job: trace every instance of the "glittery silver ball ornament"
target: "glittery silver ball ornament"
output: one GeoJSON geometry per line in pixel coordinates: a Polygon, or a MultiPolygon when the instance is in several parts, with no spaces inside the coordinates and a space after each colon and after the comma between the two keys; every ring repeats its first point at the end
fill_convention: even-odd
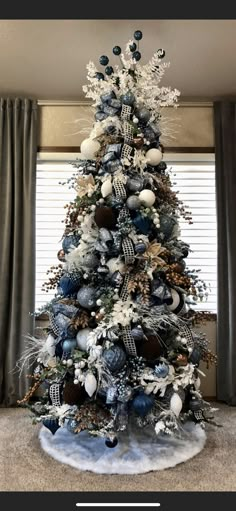
{"type": "Polygon", "coordinates": [[[149,120],[151,116],[150,112],[149,111],[146,107],[144,107],[137,109],[135,112],[136,117],[142,122],[147,123],[149,120]]]}
{"type": "Polygon", "coordinates": [[[143,186],[143,181],[141,179],[129,178],[127,182],[127,187],[130,191],[135,192],[140,192],[142,190],[143,186]]]}
{"type": "Polygon", "coordinates": [[[126,203],[127,207],[131,210],[136,210],[140,208],[141,206],[141,201],[138,196],[132,195],[127,199],[126,203]]]}
{"type": "Polygon", "coordinates": [[[123,99],[123,103],[130,106],[133,105],[134,101],[135,101],[135,97],[133,93],[131,92],[126,92],[128,93],[124,94],[123,99]]]}
{"type": "Polygon", "coordinates": [[[126,355],[122,348],[117,345],[115,345],[110,348],[104,351],[102,356],[109,370],[113,373],[114,373],[120,370],[124,365],[126,361],[126,355]]]}
{"type": "Polygon", "coordinates": [[[92,287],[84,286],[79,291],[77,295],[77,299],[80,305],[86,309],[91,310],[95,308],[96,306],[96,302],[97,298],[96,293],[97,295],[97,291],[96,289],[92,287]]]}
{"type": "Polygon", "coordinates": [[[91,253],[92,254],[86,254],[82,259],[82,266],[88,268],[94,268],[99,265],[99,260],[97,256],[96,255],[91,253]]]}

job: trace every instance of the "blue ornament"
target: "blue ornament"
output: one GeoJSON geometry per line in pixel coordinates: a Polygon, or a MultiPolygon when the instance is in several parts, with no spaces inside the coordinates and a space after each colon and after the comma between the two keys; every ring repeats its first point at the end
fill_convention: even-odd
{"type": "Polygon", "coordinates": [[[133,105],[134,101],[135,101],[135,97],[133,93],[129,91],[125,94],[124,95],[122,100],[125,105],[129,105],[129,106],[133,105]]]}
{"type": "Polygon", "coordinates": [[[151,116],[151,115],[149,111],[146,107],[141,107],[143,108],[140,108],[136,111],[135,112],[136,117],[142,122],[147,123],[149,120],[151,116]]]}
{"type": "Polygon", "coordinates": [[[80,239],[80,235],[76,234],[72,235],[69,235],[64,238],[62,243],[62,247],[65,253],[65,254],[69,253],[70,249],[73,247],[77,247],[79,244],[80,239]]]}
{"type": "Polygon", "coordinates": [[[139,61],[141,58],[141,53],[139,51],[135,51],[133,54],[133,58],[137,61],[139,61]]]}
{"type": "Polygon", "coordinates": [[[66,339],[65,341],[64,339],[62,346],[64,354],[65,353],[71,353],[77,345],[77,343],[76,339],[66,339]]]}
{"type": "Polygon", "coordinates": [[[112,347],[106,350],[104,350],[102,357],[105,361],[108,368],[112,373],[114,373],[120,370],[124,365],[126,361],[126,355],[125,353],[121,347],[117,345],[113,345],[112,347]]]}
{"type": "Polygon", "coordinates": [[[144,242],[140,242],[136,244],[135,245],[135,252],[141,254],[142,254],[146,251],[146,247],[147,248],[145,243],[144,242]]]}
{"type": "Polygon", "coordinates": [[[195,347],[193,350],[189,359],[191,363],[195,365],[199,365],[201,358],[201,351],[197,348],[195,347]]]}
{"type": "Polygon", "coordinates": [[[59,428],[60,428],[58,420],[59,419],[47,418],[42,421],[44,426],[50,430],[53,435],[54,435],[59,428]]]}
{"type": "Polygon", "coordinates": [[[135,42],[133,42],[129,47],[130,51],[133,52],[137,49],[137,46],[135,42]]]}
{"type": "Polygon", "coordinates": [[[113,67],[111,66],[107,66],[105,69],[105,73],[109,76],[113,74],[113,67]]]}
{"type": "Polygon", "coordinates": [[[132,403],[132,407],[136,414],[137,414],[142,417],[143,417],[148,414],[151,410],[154,404],[154,399],[151,395],[147,395],[143,392],[141,392],[133,399],[132,403]]]}
{"type": "Polygon", "coordinates": [[[86,309],[91,310],[93,310],[96,306],[97,295],[97,291],[94,287],[84,286],[78,291],[77,298],[77,299],[80,305],[86,309]]]}
{"type": "Polygon", "coordinates": [[[143,35],[141,31],[139,30],[138,30],[134,32],[134,39],[138,41],[142,39],[143,35]]]}
{"type": "Polygon", "coordinates": [[[140,214],[138,214],[133,220],[132,218],[133,223],[139,232],[146,235],[151,231],[152,226],[152,222],[147,216],[143,216],[140,214]]]}
{"type": "Polygon", "coordinates": [[[75,428],[76,428],[78,424],[76,420],[74,419],[68,419],[67,425],[66,426],[68,431],[72,433],[75,433],[75,428]]]}
{"type": "Polygon", "coordinates": [[[63,275],[60,280],[59,283],[59,287],[62,292],[63,295],[66,296],[70,296],[74,294],[78,289],[80,285],[80,283],[77,279],[77,281],[71,280],[73,279],[66,275],[63,275]]]}
{"type": "Polygon", "coordinates": [[[138,326],[136,327],[131,330],[131,334],[133,338],[135,341],[139,341],[143,340],[144,336],[144,333],[141,326],[138,326]]]}
{"type": "Polygon", "coordinates": [[[96,72],[95,77],[99,80],[104,80],[104,74],[100,72],[96,72]]]}
{"type": "Polygon", "coordinates": [[[158,49],[157,52],[158,57],[161,59],[165,57],[165,50],[163,49],[158,49]]]}
{"type": "Polygon", "coordinates": [[[117,56],[121,54],[121,48],[119,46],[115,46],[112,51],[113,51],[113,54],[117,56]]]}
{"type": "Polygon", "coordinates": [[[165,378],[168,374],[169,372],[169,368],[167,364],[162,363],[157,366],[155,366],[155,374],[160,378],[165,378]]]}
{"type": "Polygon", "coordinates": [[[109,60],[109,59],[106,55],[102,55],[99,59],[100,64],[104,66],[106,66],[108,64],[109,60]]]}
{"type": "Polygon", "coordinates": [[[118,440],[116,437],[112,439],[107,438],[109,439],[106,439],[105,443],[108,448],[112,448],[116,447],[117,443],[118,445],[118,440]]]}

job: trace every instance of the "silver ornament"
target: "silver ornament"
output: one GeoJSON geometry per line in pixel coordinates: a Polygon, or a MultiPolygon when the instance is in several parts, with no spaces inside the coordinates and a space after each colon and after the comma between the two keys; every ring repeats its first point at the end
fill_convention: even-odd
{"type": "Polygon", "coordinates": [[[141,206],[141,201],[138,196],[132,195],[127,199],[126,203],[127,207],[132,210],[136,210],[140,208],[141,206]]]}
{"type": "Polygon", "coordinates": [[[83,255],[81,266],[83,267],[90,268],[94,268],[99,265],[99,260],[96,255],[91,253],[90,255],[89,253],[84,256],[83,255]]]}
{"type": "Polygon", "coordinates": [[[140,179],[130,178],[129,180],[128,178],[127,185],[128,189],[133,192],[138,192],[142,190],[143,186],[143,181],[140,179]]]}
{"type": "Polygon", "coordinates": [[[86,309],[91,310],[92,310],[96,307],[97,291],[96,289],[92,287],[85,286],[81,288],[77,294],[77,299],[80,305],[86,309]]]}

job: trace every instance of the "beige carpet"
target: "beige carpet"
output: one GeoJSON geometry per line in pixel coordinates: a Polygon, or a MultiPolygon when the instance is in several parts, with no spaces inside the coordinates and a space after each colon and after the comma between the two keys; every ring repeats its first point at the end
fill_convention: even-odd
{"type": "Polygon", "coordinates": [[[172,469],[135,476],[98,475],[87,472],[80,472],[68,466],[58,463],[47,455],[41,450],[38,438],[39,426],[32,425],[28,410],[24,409],[0,409],[0,491],[236,491],[236,407],[230,407],[220,404],[216,404],[221,409],[217,413],[217,421],[222,424],[223,428],[208,427],[208,439],[205,449],[193,459],[172,469]]]}

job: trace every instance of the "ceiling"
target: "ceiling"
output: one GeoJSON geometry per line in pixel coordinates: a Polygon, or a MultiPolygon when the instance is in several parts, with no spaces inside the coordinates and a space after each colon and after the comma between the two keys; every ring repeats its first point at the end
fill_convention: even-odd
{"type": "Polygon", "coordinates": [[[180,90],[182,98],[189,99],[210,100],[218,97],[236,95],[236,20],[0,20],[0,95],[23,95],[43,100],[85,100],[81,87],[86,81],[86,65],[90,59],[97,63],[100,54],[108,54],[111,64],[120,61],[111,54],[114,44],[123,47],[132,37],[134,30],[139,29],[143,31],[143,38],[140,45],[142,56],[142,62],[146,62],[158,48],[164,48],[166,52],[166,61],[170,61],[171,67],[167,70],[162,85],[170,85],[180,90]]]}

